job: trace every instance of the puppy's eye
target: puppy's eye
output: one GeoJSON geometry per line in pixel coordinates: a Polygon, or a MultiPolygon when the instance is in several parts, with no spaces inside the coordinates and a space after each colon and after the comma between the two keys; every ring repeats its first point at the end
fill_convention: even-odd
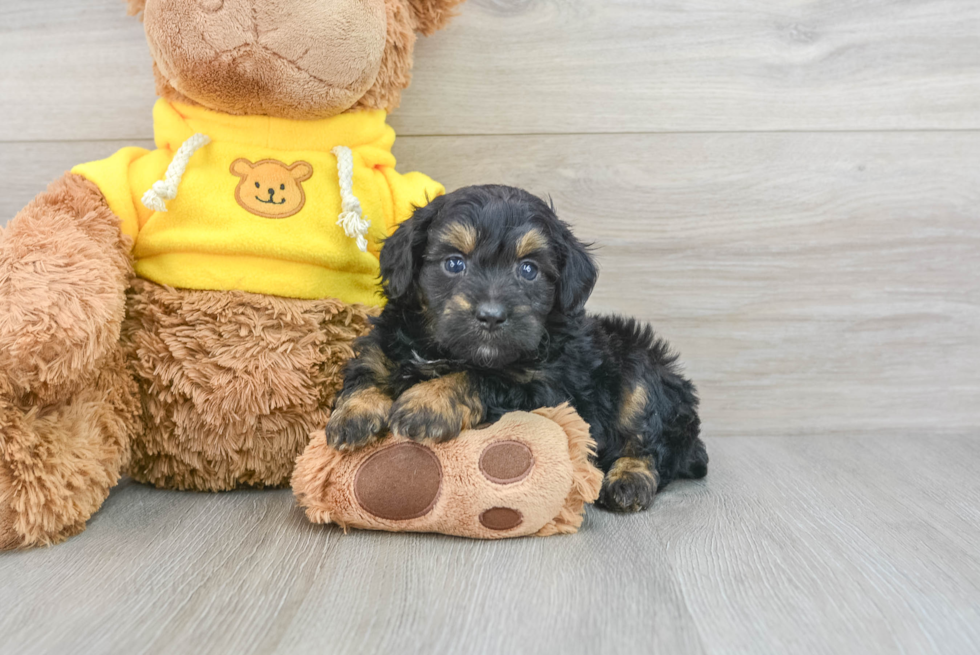
{"type": "Polygon", "coordinates": [[[537,265],[532,262],[527,261],[521,263],[518,270],[521,277],[529,281],[534,280],[538,275],[539,270],[537,265]]]}
{"type": "Polygon", "coordinates": [[[466,262],[461,256],[449,256],[444,263],[444,269],[449,273],[455,275],[459,274],[465,271],[466,267],[466,262]]]}

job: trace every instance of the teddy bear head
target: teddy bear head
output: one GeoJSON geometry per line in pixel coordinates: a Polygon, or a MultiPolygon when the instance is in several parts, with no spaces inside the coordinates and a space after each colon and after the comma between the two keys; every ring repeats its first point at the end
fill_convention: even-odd
{"type": "Polygon", "coordinates": [[[158,93],[162,97],[232,114],[252,114],[301,119],[326,118],[354,108],[390,110],[398,106],[401,90],[409,85],[416,32],[429,35],[447,24],[459,0],[128,0],[131,15],[141,14],[154,65],[158,93]]]}

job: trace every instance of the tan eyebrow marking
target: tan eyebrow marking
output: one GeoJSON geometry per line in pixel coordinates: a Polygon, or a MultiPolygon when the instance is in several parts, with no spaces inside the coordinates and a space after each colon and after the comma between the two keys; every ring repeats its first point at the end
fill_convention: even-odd
{"type": "Polygon", "coordinates": [[[464,254],[469,254],[475,249],[477,237],[476,230],[472,226],[461,223],[453,223],[446,228],[440,235],[440,240],[452,246],[464,254]]]}
{"type": "Polygon", "coordinates": [[[547,245],[547,240],[543,234],[537,228],[533,228],[521,236],[516,245],[516,253],[518,258],[522,258],[536,251],[544,249],[547,245]]]}

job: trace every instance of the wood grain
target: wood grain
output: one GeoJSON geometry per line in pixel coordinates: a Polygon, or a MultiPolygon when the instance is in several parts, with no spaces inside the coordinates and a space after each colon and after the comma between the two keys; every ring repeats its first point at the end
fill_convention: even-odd
{"type": "Polygon", "coordinates": [[[737,437],[708,440],[713,469],[706,481],[676,483],[662,493],[649,512],[628,518],[591,509],[583,531],[575,536],[488,543],[439,536],[342,532],[307,524],[288,491],[199,494],[160,491],[128,482],[115,490],[85,533],[56,548],[0,555],[0,653],[301,653],[624,653],[917,653],[972,654],[980,647],[980,572],[975,545],[980,538],[980,483],[974,473],[980,443],[975,432],[958,437],[737,437]]]}
{"type": "MultiPolygon", "coordinates": [[[[980,132],[961,133],[646,135],[404,138],[395,146],[402,170],[422,169],[453,188],[474,183],[497,182],[520,185],[553,198],[559,211],[583,239],[595,242],[602,273],[590,306],[595,310],[631,314],[649,321],[674,344],[702,393],[706,434],[808,434],[859,430],[944,432],[971,428],[980,420],[980,341],[976,339],[980,306],[980,132]]],[[[108,155],[121,143],[8,144],[0,153],[0,175],[17,190],[0,199],[0,216],[11,216],[33,193],[73,163],[108,155]]]]}
{"type": "MultiPolygon", "coordinates": [[[[883,0],[871,3],[830,0],[767,2],[760,0],[469,0],[449,29],[419,43],[414,80],[392,122],[402,135],[703,131],[980,129],[980,4],[969,0],[883,0]]],[[[151,136],[150,108],[154,99],[149,57],[139,22],[124,15],[122,0],[36,0],[6,8],[0,32],[0,98],[0,140],[145,139],[151,136]]]]}
{"type": "MultiPolygon", "coordinates": [[[[624,517],[591,510],[579,536],[486,543],[437,536],[350,533],[309,525],[288,491],[199,494],[159,491],[127,481],[114,490],[85,533],[53,549],[0,555],[0,653],[427,653],[960,654],[980,653],[980,433],[980,47],[980,4],[967,0],[791,0],[468,0],[454,25],[419,44],[414,82],[394,117],[401,170],[421,169],[454,188],[473,183],[508,182],[551,197],[580,236],[595,243],[603,271],[590,307],[649,319],[681,352],[687,371],[700,386],[712,470],[705,481],[674,483],[644,515],[624,517]]],[[[0,43],[0,225],[72,164],[107,156],[124,145],[150,146],[153,84],[143,31],[118,0],[4,2],[0,43]]]]}

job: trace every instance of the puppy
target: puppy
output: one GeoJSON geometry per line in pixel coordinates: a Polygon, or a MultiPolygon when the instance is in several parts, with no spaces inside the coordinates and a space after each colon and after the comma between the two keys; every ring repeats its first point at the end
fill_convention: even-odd
{"type": "Polygon", "coordinates": [[[384,244],[380,256],[382,287],[388,301],[371,332],[354,345],[357,355],[347,366],[344,385],[326,431],[328,443],[342,449],[362,446],[392,430],[415,440],[443,441],[456,437],[462,430],[499,419],[504,413],[570,402],[588,423],[598,446],[597,465],[606,473],[598,504],[615,511],[634,512],[648,508],[658,490],[677,477],[700,478],[706,475],[708,456],[699,435],[698,400],[694,385],[676,371],[676,357],[650,327],[625,317],[588,315],[583,309],[597,279],[597,269],[588,251],[544,201],[522,190],[503,186],[475,186],[457,190],[416,211],[384,244]]]}

